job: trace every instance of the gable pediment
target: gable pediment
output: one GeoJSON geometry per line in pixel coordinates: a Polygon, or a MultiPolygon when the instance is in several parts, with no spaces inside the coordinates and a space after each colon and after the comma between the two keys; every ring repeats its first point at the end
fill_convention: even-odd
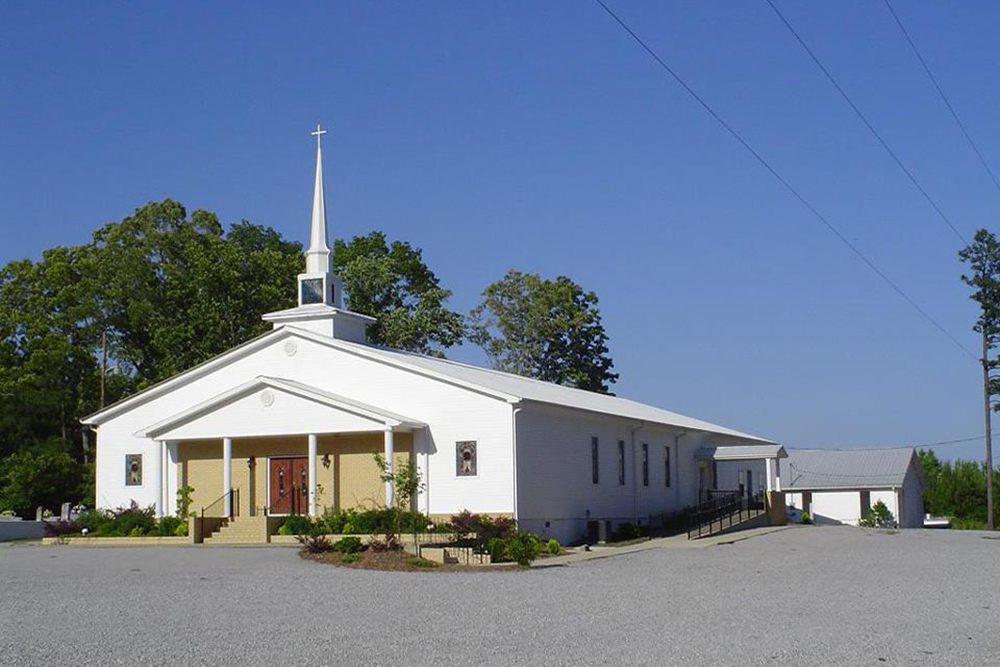
{"type": "Polygon", "coordinates": [[[365,432],[387,429],[408,430],[424,426],[419,421],[288,379],[261,376],[168,417],[137,432],[137,436],[165,440],[178,440],[226,437],[260,437],[311,433],[315,434],[365,432]]]}

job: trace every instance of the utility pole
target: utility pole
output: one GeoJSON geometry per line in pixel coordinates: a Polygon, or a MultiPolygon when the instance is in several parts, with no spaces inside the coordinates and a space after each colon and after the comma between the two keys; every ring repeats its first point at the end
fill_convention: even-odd
{"type": "Polygon", "coordinates": [[[991,434],[991,404],[989,371],[990,365],[988,357],[988,336],[984,326],[982,339],[983,353],[982,363],[983,367],[984,397],[985,441],[986,450],[985,454],[987,497],[987,530],[993,531],[995,527],[994,516],[992,447],[991,434]]]}
{"type": "Polygon", "coordinates": [[[101,361],[100,384],[99,409],[103,409],[105,402],[105,384],[107,361],[107,351],[106,330],[102,331],[101,344],[101,361]]]}

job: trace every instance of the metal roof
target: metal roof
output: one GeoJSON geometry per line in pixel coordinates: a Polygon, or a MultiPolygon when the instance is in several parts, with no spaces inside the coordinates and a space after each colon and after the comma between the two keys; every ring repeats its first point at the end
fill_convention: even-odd
{"type": "Polygon", "coordinates": [[[849,449],[788,449],[788,458],[782,464],[780,473],[782,490],[787,491],[825,489],[865,489],[901,487],[915,454],[914,447],[887,447],[883,448],[849,449]]]}
{"type": "Polygon", "coordinates": [[[332,345],[349,349],[374,357],[420,369],[524,400],[556,405],[623,417],[641,421],[725,435],[756,442],[774,444],[771,440],[623,398],[574,388],[441,358],[341,340],[327,339],[332,345]]]}
{"type": "Polygon", "coordinates": [[[733,446],[707,446],[699,448],[694,456],[696,460],[712,460],[716,461],[727,460],[753,460],[773,458],[785,458],[789,456],[781,445],[735,445],[733,446]]]}

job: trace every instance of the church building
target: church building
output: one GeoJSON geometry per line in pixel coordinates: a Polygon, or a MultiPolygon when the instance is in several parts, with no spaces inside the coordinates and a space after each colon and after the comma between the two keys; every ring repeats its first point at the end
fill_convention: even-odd
{"type": "Polygon", "coordinates": [[[453,361],[374,345],[367,341],[366,329],[375,319],[346,309],[342,281],[332,272],[323,187],[321,132],[317,127],[316,171],[309,246],[305,254],[305,271],[297,277],[298,307],[263,315],[274,327],[264,334],[83,419],[96,430],[96,500],[99,508],[111,509],[130,505],[155,506],[158,516],[176,513],[178,488],[193,487],[191,510],[232,518],[295,513],[317,515],[328,509],[373,508],[392,502],[393,488],[380,480],[373,454],[381,453],[396,466],[414,460],[425,484],[413,507],[439,520],[463,510],[515,518],[520,528],[568,542],[585,535],[590,521],[645,522],[648,516],[696,505],[730,467],[746,487],[780,491],[779,460],[785,452],[772,441],[652,406],[453,361]],[[767,460],[766,468],[739,466],[743,460],[767,460]]]}

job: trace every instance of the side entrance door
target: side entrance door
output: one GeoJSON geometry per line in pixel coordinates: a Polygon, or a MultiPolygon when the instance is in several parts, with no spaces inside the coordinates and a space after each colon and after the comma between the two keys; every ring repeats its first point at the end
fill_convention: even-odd
{"type": "Polygon", "coordinates": [[[270,491],[269,514],[305,514],[308,510],[308,457],[282,457],[270,459],[270,491]]]}

